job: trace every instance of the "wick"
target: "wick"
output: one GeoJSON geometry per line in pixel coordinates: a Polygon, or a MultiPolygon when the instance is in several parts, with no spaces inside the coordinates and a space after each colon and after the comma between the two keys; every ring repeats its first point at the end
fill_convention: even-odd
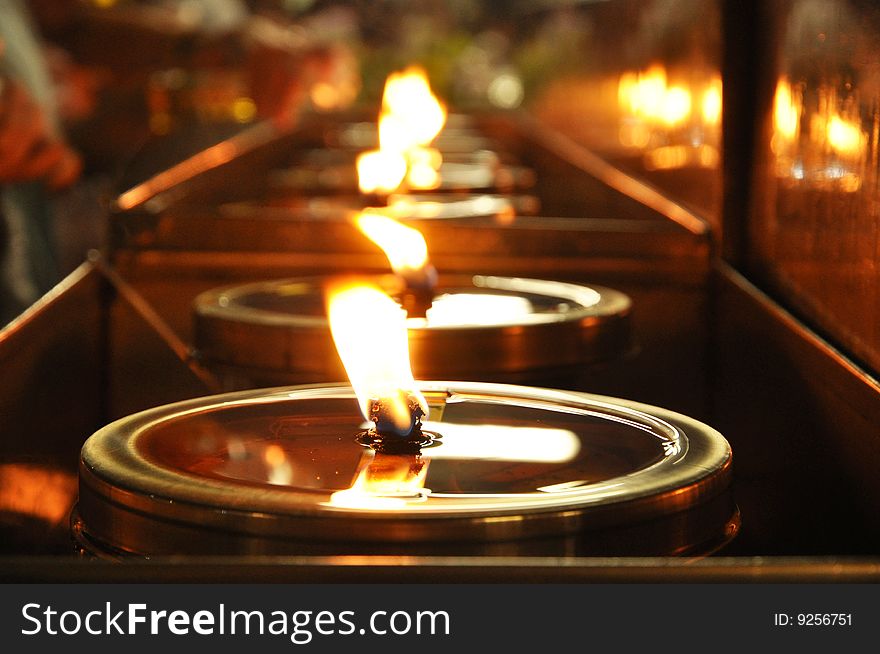
{"type": "Polygon", "coordinates": [[[425,415],[417,399],[411,395],[407,399],[407,403],[411,420],[410,430],[405,434],[395,427],[394,423],[389,414],[389,408],[382,399],[370,399],[369,418],[376,425],[375,430],[379,436],[398,439],[412,439],[421,437],[421,419],[425,415]]]}
{"type": "Polygon", "coordinates": [[[424,290],[407,288],[400,297],[400,303],[406,312],[408,317],[417,318],[426,318],[427,312],[431,307],[433,303],[433,289],[424,290]]]}
{"type": "Polygon", "coordinates": [[[428,310],[433,305],[435,287],[437,283],[437,271],[429,261],[424,267],[416,271],[410,271],[405,274],[401,275],[405,283],[405,287],[399,297],[400,303],[407,313],[408,317],[425,318],[428,310]]]}
{"type": "Polygon", "coordinates": [[[358,436],[358,442],[381,453],[398,454],[418,454],[422,447],[430,446],[434,441],[434,437],[430,433],[422,431],[422,419],[425,414],[415,397],[409,396],[408,401],[408,406],[411,418],[411,425],[408,432],[404,434],[395,426],[393,421],[390,417],[386,403],[379,399],[371,399],[369,409],[369,418],[376,426],[358,436]]]}

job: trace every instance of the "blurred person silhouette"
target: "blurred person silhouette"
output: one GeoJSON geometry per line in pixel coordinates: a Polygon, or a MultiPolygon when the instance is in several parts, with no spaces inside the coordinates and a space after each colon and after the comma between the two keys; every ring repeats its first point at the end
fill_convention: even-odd
{"type": "Polygon", "coordinates": [[[0,213],[2,220],[0,245],[0,323],[5,324],[58,282],[59,274],[53,234],[53,216],[51,194],[72,185],[80,175],[81,165],[78,155],[66,144],[61,132],[52,77],[26,4],[19,0],[4,0],[0,5],[0,138],[0,213]]]}
{"type": "MultiPolygon", "coordinates": [[[[104,171],[115,175],[137,150],[139,138],[113,141],[112,134],[138,135],[137,112],[120,112],[114,120],[126,122],[124,131],[112,132],[112,103],[93,112],[100,90],[143,84],[152,70],[163,70],[168,64],[192,70],[218,65],[243,68],[259,118],[271,119],[282,127],[293,123],[307,96],[307,88],[316,81],[327,80],[336,88],[351,85],[353,59],[338,41],[329,42],[320,31],[294,23],[281,14],[261,15],[239,0],[160,0],[103,4],[65,0],[0,0],[0,197],[0,325],[4,325],[54,285],[59,280],[59,258],[53,236],[57,221],[62,227],[66,255],[67,236],[80,238],[77,217],[72,223],[65,202],[56,202],[56,193],[77,182],[82,170],[81,159],[65,140],[62,123],[91,115],[85,130],[77,129],[78,144],[104,171]],[[140,51],[133,43],[171,43],[169,59],[153,51],[140,51]],[[69,50],[72,57],[41,42],[40,33],[69,50]],[[85,79],[87,70],[97,71],[101,82],[85,79]],[[160,40],[140,40],[136,37],[152,33],[160,40]],[[119,143],[118,150],[107,149],[107,143],[119,143]]],[[[66,201],[89,183],[87,179],[62,198],[66,201]]],[[[84,222],[95,222],[97,205],[84,222]]],[[[174,138],[186,138],[188,129],[174,138]]]]}

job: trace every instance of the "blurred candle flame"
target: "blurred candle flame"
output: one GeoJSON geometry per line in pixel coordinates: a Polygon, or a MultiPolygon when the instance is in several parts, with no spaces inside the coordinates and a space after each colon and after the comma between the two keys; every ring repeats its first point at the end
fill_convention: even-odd
{"type": "Polygon", "coordinates": [[[686,122],[691,115],[692,103],[691,94],[689,90],[680,86],[675,86],[666,90],[661,104],[659,108],[659,117],[662,122],[669,127],[674,127],[686,122]]]}
{"type": "Polygon", "coordinates": [[[837,115],[833,115],[827,123],[826,130],[827,140],[832,150],[838,154],[846,156],[857,157],[862,153],[866,145],[866,138],[860,127],[856,122],[845,119],[837,115]]]}
{"type": "Polygon", "coordinates": [[[692,112],[692,95],[689,89],[679,85],[668,86],[666,69],[661,64],[654,64],[646,70],[637,72],[627,72],[621,75],[618,85],[618,99],[620,107],[628,114],[643,120],[650,124],[657,124],[670,128],[681,126],[689,120],[692,112]]]}
{"type": "Polygon", "coordinates": [[[706,125],[715,126],[720,123],[722,111],[722,79],[718,76],[714,76],[709,85],[703,92],[701,103],[701,109],[703,120],[706,125]]]}
{"type": "Polygon", "coordinates": [[[397,189],[405,180],[412,189],[432,189],[440,186],[439,170],[442,160],[439,152],[428,147],[441,131],[445,123],[447,114],[445,107],[432,92],[425,73],[421,68],[413,66],[401,72],[391,74],[386,81],[383,97],[383,107],[378,121],[379,149],[360,154],[357,164],[361,192],[380,192],[389,193],[397,189]]]}
{"type": "Polygon", "coordinates": [[[395,301],[374,285],[358,281],[337,281],[327,288],[327,306],[330,328],[336,347],[354,390],[362,413],[369,421],[371,400],[381,400],[390,420],[401,435],[408,434],[415,422],[409,407],[410,398],[416,399],[427,417],[428,406],[413,377],[410,363],[405,312],[395,301]]]}
{"type": "Polygon", "coordinates": [[[446,109],[432,92],[425,71],[418,66],[412,66],[400,73],[392,73],[386,82],[383,97],[383,113],[395,117],[407,137],[408,145],[426,146],[441,132],[446,120],[446,109]]]}
{"type": "Polygon", "coordinates": [[[367,209],[356,216],[355,223],[359,230],[384,251],[394,272],[409,280],[426,274],[429,263],[427,245],[423,235],[417,230],[402,224],[377,210],[367,209]]]}
{"type": "Polygon", "coordinates": [[[365,193],[379,192],[384,193],[390,193],[396,190],[400,186],[407,174],[407,159],[402,153],[388,150],[377,150],[365,152],[359,155],[356,162],[360,190],[365,193]]]}
{"type": "Polygon", "coordinates": [[[645,150],[644,165],[647,170],[670,170],[688,167],[717,168],[720,161],[720,154],[718,150],[719,130],[723,109],[722,80],[719,74],[712,73],[699,80],[695,80],[693,71],[689,72],[684,80],[671,85],[666,68],[661,64],[654,64],[644,70],[624,72],[618,79],[618,104],[622,115],[618,135],[619,143],[627,148],[645,150]]]}
{"type": "Polygon", "coordinates": [[[800,106],[799,99],[793,93],[789,81],[783,77],[778,80],[774,98],[774,125],[775,135],[787,142],[793,141],[797,133],[800,119],[800,106]]]}

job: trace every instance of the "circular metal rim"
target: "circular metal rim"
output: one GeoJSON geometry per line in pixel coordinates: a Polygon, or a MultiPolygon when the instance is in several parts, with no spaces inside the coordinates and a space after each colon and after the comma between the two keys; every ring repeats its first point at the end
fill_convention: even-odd
{"type": "MultiPolygon", "coordinates": [[[[444,161],[439,168],[439,185],[428,190],[443,193],[472,192],[485,191],[504,192],[509,190],[521,192],[533,188],[535,183],[534,171],[526,166],[511,164],[461,163],[444,161]]],[[[306,165],[272,171],[269,179],[270,187],[274,193],[295,192],[311,194],[358,191],[357,170],[353,163],[348,165],[340,164],[334,166],[306,165]]]]}
{"type": "MultiPolygon", "coordinates": [[[[411,358],[416,375],[425,378],[442,378],[503,373],[518,373],[576,366],[611,359],[621,355],[630,347],[629,322],[633,303],[625,293],[605,287],[525,278],[495,276],[441,275],[438,289],[461,290],[484,284],[514,284],[520,291],[548,295],[547,285],[552,284],[554,293],[569,293],[572,299],[587,289],[600,295],[598,303],[555,316],[549,314],[545,322],[423,327],[412,326],[409,331],[411,358]]],[[[221,287],[201,293],[194,301],[196,348],[207,364],[215,363],[244,370],[321,375],[312,379],[324,381],[344,378],[325,317],[297,316],[231,305],[230,299],[254,292],[269,292],[282,286],[300,284],[319,289],[326,277],[300,277],[221,287]],[[243,326],[259,331],[260,351],[249,351],[240,334],[243,326]]],[[[399,288],[400,281],[393,275],[368,277],[388,289],[399,288]]]]}
{"type": "MultiPolygon", "coordinates": [[[[497,288],[489,285],[495,280],[515,283],[516,287],[509,289],[541,295],[541,289],[551,284],[561,291],[567,291],[570,295],[559,295],[563,299],[574,299],[576,294],[585,290],[596,292],[600,301],[565,314],[559,314],[564,319],[553,319],[554,314],[546,314],[549,319],[536,323],[503,323],[488,325],[435,326],[428,327],[410,326],[409,332],[442,331],[462,330],[468,333],[527,328],[537,325],[573,323],[587,319],[618,315],[628,312],[631,307],[631,300],[624,293],[606,287],[528,278],[508,277],[496,275],[441,275],[438,290],[460,291],[468,289],[467,280],[472,280],[472,288],[497,288]]],[[[284,285],[307,284],[318,287],[322,280],[331,278],[315,276],[316,277],[289,278],[226,286],[201,293],[195,300],[196,310],[199,314],[261,325],[274,325],[292,328],[305,327],[328,327],[327,319],[322,316],[301,316],[293,314],[279,314],[275,312],[241,306],[231,307],[222,303],[220,298],[227,297],[234,298],[260,291],[269,291],[284,285]]],[[[391,275],[369,277],[387,287],[399,286],[397,278],[391,275]]]]}
{"type": "Polygon", "coordinates": [[[95,528],[88,506],[96,501],[118,510],[203,529],[228,530],[265,537],[328,540],[344,539],[402,541],[493,540],[570,533],[586,528],[611,526],[634,520],[651,519],[692,508],[725,491],[730,484],[731,447],[719,432],[684,415],[638,403],[588,394],[494,384],[454,382],[433,382],[423,385],[423,390],[487,394],[543,402],[571,403],[662,422],[679,438],[680,454],[621,478],[633,487],[625,496],[575,493],[535,502],[511,502],[506,505],[468,509],[395,512],[328,507],[315,502],[315,493],[280,489],[253,489],[171,471],[146,460],[137,453],[137,435],[156,422],[232,404],[279,402],[299,394],[310,397],[334,397],[352,392],[347,387],[322,385],[242,392],[207,397],[153,409],[121,419],[101,429],[84,444],[80,466],[80,510],[86,523],[95,528]],[[296,504],[297,495],[309,495],[309,504],[296,504]]]}
{"type": "MultiPolygon", "coordinates": [[[[525,194],[514,195],[485,192],[455,194],[445,193],[419,193],[393,194],[388,198],[389,206],[380,208],[388,210],[393,217],[404,222],[415,221],[433,223],[491,220],[504,224],[507,215],[536,215],[540,201],[536,196],[525,194]],[[405,204],[394,205],[395,198],[403,198],[411,202],[409,213],[405,204]],[[434,215],[429,208],[438,205],[434,215]]],[[[302,205],[284,206],[251,201],[230,202],[219,205],[219,210],[224,216],[252,218],[258,215],[260,220],[297,220],[303,222],[348,222],[352,213],[365,209],[369,203],[365,196],[352,194],[341,196],[315,196],[304,199],[302,205]]]]}

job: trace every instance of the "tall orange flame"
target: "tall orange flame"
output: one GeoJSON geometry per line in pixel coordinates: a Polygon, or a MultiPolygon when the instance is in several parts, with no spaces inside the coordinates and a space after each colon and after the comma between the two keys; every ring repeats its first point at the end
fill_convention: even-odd
{"type": "Polygon", "coordinates": [[[433,287],[437,273],[429,262],[427,245],[423,235],[417,230],[404,225],[379,210],[369,208],[356,216],[355,221],[357,228],[384,251],[394,272],[404,278],[410,286],[433,287]]]}
{"type": "Polygon", "coordinates": [[[391,422],[400,434],[408,434],[414,423],[409,404],[411,398],[417,400],[426,416],[428,412],[427,402],[418,388],[412,374],[409,354],[405,311],[392,299],[375,285],[357,281],[340,281],[329,286],[327,290],[328,317],[331,331],[336,347],[358,399],[362,414],[369,419],[371,400],[381,400],[391,422]]]}

